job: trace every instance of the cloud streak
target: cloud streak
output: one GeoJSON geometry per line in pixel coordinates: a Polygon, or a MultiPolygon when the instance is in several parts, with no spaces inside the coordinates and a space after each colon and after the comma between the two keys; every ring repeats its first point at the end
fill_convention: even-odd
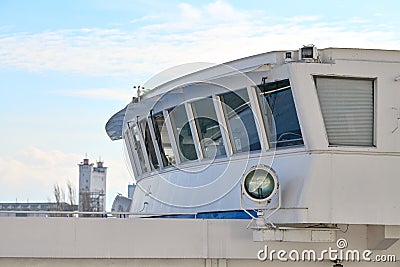
{"type": "Polygon", "coordinates": [[[109,100],[112,101],[116,100],[120,101],[125,102],[133,97],[133,96],[137,93],[132,90],[127,90],[115,88],[98,88],[94,89],[90,89],[72,90],[64,90],[52,91],[51,93],[67,96],[72,96],[93,99],[109,100]]]}
{"type": "Polygon", "coordinates": [[[122,76],[142,79],[173,65],[194,61],[221,62],[270,50],[293,49],[312,42],[320,47],[329,47],[333,46],[396,49],[399,41],[398,32],[380,28],[364,18],[351,18],[347,21],[326,21],[320,16],[300,16],[280,19],[268,16],[261,11],[236,9],[227,2],[218,0],[198,7],[185,3],[178,4],[176,13],[163,16],[148,15],[131,21],[131,30],[119,28],[92,28],[72,29],[35,33],[9,33],[3,28],[0,39],[0,59],[3,68],[9,67],[38,72],[42,72],[47,70],[76,73],[93,76],[122,76]]]}
{"type": "Polygon", "coordinates": [[[14,155],[10,155],[7,157],[0,157],[0,194],[3,200],[13,200],[16,198],[23,201],[29,199],[35,201],[47,201],[47,198],[52,198],[52,186],[57,183],[61,185],[70,180],[75,186],[77,183],[77,169],[73,167],[82,159],[79,155],[65,153],[56,150],[50,151],[44,151],[34,146],[30,146],[14,155]]]}

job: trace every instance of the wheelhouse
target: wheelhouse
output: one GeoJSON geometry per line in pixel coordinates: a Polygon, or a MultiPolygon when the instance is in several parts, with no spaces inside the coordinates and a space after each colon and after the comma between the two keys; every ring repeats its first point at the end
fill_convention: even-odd
{"type": "MultiPolygon", "coordinates": [[[[299,51],[281,51],[262,54],[203,69],[168,81],[135,99],[125,108],[113,116],[105,126],[111,139],[124,139],[137,185],[130,210],[136,212],[188,212],[221,214],[227,212],[219,218],[240,218],[242,194],[240,180],[244,181],[244,175],[259,165],[269,166],[275,171],[281,191],[282,208],[274,214],[274,223],[290,224],[319,223],[341,223],[394,224],[399,220],[399,207],[394,185],[398,185],[398,170],[400,155],[400,93],[399,86],[400,51],[330,48],[319,50],[312,46],[299,51]],[[377,209],[382,216],[375,217],[377,209]],[[376,185],[378,181],[380,186],[378,192],[376,185]]],[[[271,207],[280,202],[275,198],[271,198],[271,207]]]]}

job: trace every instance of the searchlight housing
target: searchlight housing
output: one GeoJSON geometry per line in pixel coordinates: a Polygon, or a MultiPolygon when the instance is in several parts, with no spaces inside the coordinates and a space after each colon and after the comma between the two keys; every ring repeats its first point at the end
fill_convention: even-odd
{"type": "Polygon", "coordinates": [[[248,198],[254,202],[259,205],[264,205],[268,204],[273,196],[277,194],[279,185],[278,179],[275,171],[270,167],[263,165],[258,165],[251,168],[243,174],[242,185],[242,191],[248,198]]]}
{"type": "Polygon", "coordinates": [[[271,167],[264,165],[256,165],[243,174],[241,188],[241,196],[240,201],[241,209],[249,215],[252,219],[247,227],[248,229],[254,220],[256,223],[256,229],[265,228],[268,223],[273,228],[277,228],[272,222],[268,222],[269,218],[281,208],[281,195],[278,177],[275,171],[271,167]],[[245,207],[245,203],[243,200],[244,195],[255,204],[258,208],[245,207]],[[276,207],[267,209],[267,206],[277,194],[278,202],[276,207]],[[257,218],[248,210],[253,210],[257,209],[257,218]]]}

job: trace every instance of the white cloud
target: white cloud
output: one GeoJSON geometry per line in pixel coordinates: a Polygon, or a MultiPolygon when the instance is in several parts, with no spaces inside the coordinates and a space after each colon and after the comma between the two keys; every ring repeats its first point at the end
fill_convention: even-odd
{"type": "Polygon", "coordinates": [[[182,18],[186,19],[184,20],[188,20],[199,21],[202,17],[203,15],[201,11],[195,8],[191,5],[186,3],[180,3],[178,6],[181,12],[182,18]]]}
{"type": "Polygon", "coordinates": [[[31,146],[15,154],[0,158],[0,194],[3,200],[7,199],[10,200],[17,198],[21,201],[25,201],[28,199],[35,201],[47,201],[48,197],[52,198],[52,186],[57,183],[63,187],[68,179],[75,185],[77,184],[77,169],[76,164],[81,160],[81,156],[74,154],[69,154],[58,151],[43,151],[36,147],[31,146]]]}
{"type": "MultiPolygon", "coordinates": [[[[13,67],[35,71],[44,71],[49,70],[94,75],[131,77],[138,83],[146,82],[142,79],[174,65],[190,62],[222,62],[240,57],[273,50],[296,49],[304,44],[313,43],[320,47],[351,47],[397,49],[400,40],[397,29],[382,28],[362,18],[350,18],[346,21],[326,21],[321,15],[286,17],[280,15],[276,17],[267,16],[262,10],[241,10],[224,1],[219,0],[200,6],[196,6],[186,3],[179,4],[175,13],[155,16],[148,15],[131,21],[132,30],[93,28],[73,29],[36,33],[23,33],[7,34],[5,29],[0,36],[0,59],[3,67],[13,67]]],[[[79,92],[90,96],[91,92],[79,92]]],[[[102,92],[102,96],[108,93],[102,92]]]]}
{"type": "Polygon", "coordinates": [[[348,19],[348,23],[355,24],[361,24],[368,23],[372,22],[368,19],[363,18],[359,17],[353,17],[352,19],[351,17],[349,21],[348,19]]]}
{"type": "Polygon", "coordinates": [[[147,16],[145,16],[138,18],[133,19],[129,22],[133,24],[136,23],[148,21],[154,20],[160,18],[159,16],[151,15],[147,16]]]}
{"type": "Polygon", "coordinates": [[[71,90],[64,90],[52,91],[52,93],[64,95],[69,96],[74,96],[93,99],[112,100],[117,100],[125,102],[133,97],[136,93],[133,89],[129,90],[120,89],[116,88],[98,88],[94,89],[71,90]]]}
{"type": "Polygon", "coordinates": [[[213,19],[218,20],[230,22],[247,20],[248,19],[254,18],[254,13],[252,17],[250,13],[251,12],[241,11],[237,10],[233,8],[233,6],[226,2],[224,1],[218,0],[214,2],[207,4],[204,8],[206,12],[207,15],[212,17],[213,19]]]}
{"type": "MultiPolygon", "coordinates": [[[[57,150],[47,151],[41,149],[37,147],[32,146],[7,157],[0,157],[0,195],[3,201],[15,201],[17,198],[19,202],[32,201],[41,201],[45,202],[49,200],[54,201],[53,192],[53,185],[58,184],[66,190],[66,182],[69,180],[75,187],[78,193],[78,165],[82,160],[84,156],[72,153],[65,153],[57,150]]],[[[127,184],[133,181],[124,162],[122,152],[121,157],[117,159],[105,159],[105,166],[109,166],[107,178],[107,201],[108,211],[117,191],[126,194],[127,184]]]]}
{"type": "Polygon", "coordinates": [[[298,16],[287,18],[284,20],[294,23],[300,23],[304,22],[317,21],[321,19],[321,18],[322,17],[314,15],[316,16],[298,16]]]}

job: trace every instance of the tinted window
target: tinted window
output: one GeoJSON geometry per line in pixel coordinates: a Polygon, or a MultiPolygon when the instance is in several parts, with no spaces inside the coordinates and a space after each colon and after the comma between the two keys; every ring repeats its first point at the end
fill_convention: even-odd
{"type": "Polygon", "coordinates": [[[180,105],[169,111],[170,117],[175,139],[178,146],[178,150],[180,155],[181,162],[192,160],[196,160],[197,156],[191,131],[185,107],[184,105],[180,105]]]}
{"type": "MultiPolygon", "coordinates": [[[[272,142],[276,142],[276,147],[282,147],[286,146],[299,145],[303,144],[302,135],[296,111],[289,80],[284,80],[276,82],[270,83],[258,86],[261,92],[261,96],[265,99],[267,104],[268,104],[274,118],[276,135],[271,137],[272,142]]],[[[272,127],[271,121],[267,119],[267,127],[272,127]]]]}
{"type": "Polygon", "coordinates": [[[261,147],[254,119],[253,113],[250,107],[248,94],[246,89],[243,89],[231,92],[221,95],[221,99],[227,124],[234,153],[253,151],[262,149],[261,147]]]}
{"type": "Polygon", "coordinates": [[[135,147],[131,138],[130,135],[129,131],[127,131],[124,136],[125,144],[127,149],[127,153],[130,159],[131,165],[135,172],[140,174],[141,173],[141,169],[139,170],[140,163],[139,163],[134,155],[135,151],[135,147]]]}
{"type": "Polygon", "coordinates": [[[204,158],[213,158],[226,155],[222,137],[219,125],[212,98],[206,98],[192,103],[192,107],[195,119],[197,131],[203,153],[204,158]]]}
{"type": "Polygon", "coordinates": [[[152,138],[150,132],[149,126],[148,125],[147,120],[143,120],[141,123],[141,127],[144,138],[144,141],[146,149],[151,165],[152,169],[156,169],[159,168],[159,164],[158,163],[156,154],[152,138]]]}
{"type": "Polygon", "coordinates": [[[147,168],[145,164],[145,161],[143,151],[140,142],[139,133],[140,135],[138,127],[135,124],[131,129],[132,136],[133,138],[133,142],[134,148],[137,154],[141,169],[142,173],[147,172],[147,168]]]}
{"type": "Polygon", "coordinates": [[[158,113],[153,116],[153,121],[154,129],[161,156],[163,163],[164,166],[168,166],[174,164],[175,164],[175,159],[172,148],[170,139],[168,135],[167,128],[166,126],[164,117],[162,113],[158,113]]]}

